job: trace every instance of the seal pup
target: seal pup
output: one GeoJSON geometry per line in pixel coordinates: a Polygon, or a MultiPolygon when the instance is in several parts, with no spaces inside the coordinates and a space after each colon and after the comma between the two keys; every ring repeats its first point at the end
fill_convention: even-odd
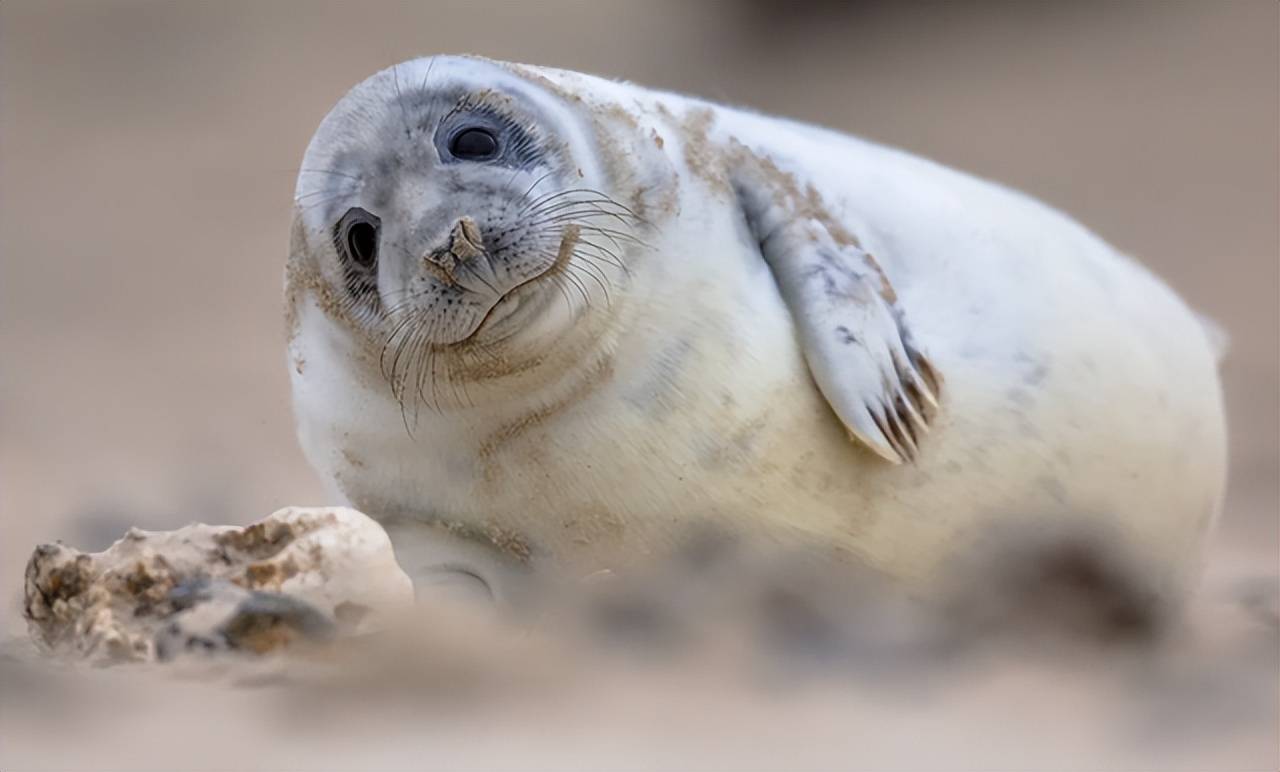
{"type": "Polygon", "coordinates": [[[1029,197],[914,156],[829,130],[572,72],[464,57],[438,56],[398,64],[358,84],[322,119],[299,173],[286,291],[291,373],[300,445],[336,495],[386,524],[403,564],[420,586],[440,580],[508,600],[534,576],[618,569],[678,548],[701,529],[758,535],[872,569],[925,596],[946,584],[950,566],[1016,534],[1094,534],[1140,583],[1153,605],[1174,607],[1191,586],[1224,490],[1225,430],[1213,344],[1196,316],[1166,285],[1083,227],[1029,197]]]}

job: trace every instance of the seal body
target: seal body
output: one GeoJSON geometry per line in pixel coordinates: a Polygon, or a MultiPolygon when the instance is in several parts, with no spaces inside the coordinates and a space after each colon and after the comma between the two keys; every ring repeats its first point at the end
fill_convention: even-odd
{"type": "MultiPolygon", "coordinates": [[[[374,76],[347,95],[321,125],[303,163],[287,284],[291,368],[299,436],[308,458],[343,500],[386,523],[407,569],[420,576],[460,573],[507,597],[529,572],[615,569],[668,552],[704,528],[747,533],[873,568],[920,593],[935,592],[955,563],[1012,534],[1088,534],[1104,541],[1158,603],[1174,604],[1188,592],[1223,495],[1226,435],[1213,346],[1196,315],[1156,277],[1069,218],[1019,193],[910,155],[827,130],[570,72],[455,57],[411,61],[374,76]],[[509,221],[530,222],[530,204],[553,222],[543,272],[509,290],[475,323],[430,317],[404,323],[423,331],[408,349],[396,341],[397,299],[417,280],[434,299],[450,279],[460,232],[500,246],[509,221]],[[450,167],[432,129],[447,111],[426,104],[442,93],[448,105],[478,99],[516,113],[555,159],[502,167],[522,197],[466,180],[472,166],[450,167]],[[335,223],[356,204],[381,219],[383,254],[371,290],[377,306],[359,307],[335,246],[335,223]],[[414,222],[389,236],[390,221],[414,222]]],[[[487,275],[503,277],[519,259],[507,256],[487,275]]]]}

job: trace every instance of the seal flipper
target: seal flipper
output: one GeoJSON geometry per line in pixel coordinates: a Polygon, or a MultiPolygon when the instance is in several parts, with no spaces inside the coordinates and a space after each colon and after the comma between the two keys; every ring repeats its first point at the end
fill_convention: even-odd
{"type": "Polygon", "coordinates": [[[838,241],[821,218],[794,193],[794,186],[780,186],[767,176],[745,168],[733,176],[734,188],[746,219],[795,322],[804,356],[818,387],[851,436],[894,464],[915,460],[920,442],[937,410],[939,379],[929,362],[915,346],[893,289],[872,256],[855,245],[838,241]]]}

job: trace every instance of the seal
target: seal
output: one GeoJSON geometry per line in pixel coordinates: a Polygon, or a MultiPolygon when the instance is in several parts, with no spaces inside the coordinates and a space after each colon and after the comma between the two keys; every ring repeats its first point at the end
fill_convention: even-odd
{"type": "Polygon", "coordinates": [[[1151,273],[1072,220],[1029,197],[905,153],[824,129],[572,72],[464,57],[436,56],[396,65],[357,85],[325,117],[306,151],[299,178],[285,294],[294,403],[301,446],[338,498],[384,522],[402,562],[421,587],[441,579],[509,600],[538,575],[616,570],[679,548],[702,529],[755,534],[873,569],[924,595],[945,584],[950,565],[1013,533],[1094,533],[1127,566],[1153,604],[1174,607],[1191,587],[1225,487],[1225,428],[1213,342],[1195,314],[1151,273]]]}

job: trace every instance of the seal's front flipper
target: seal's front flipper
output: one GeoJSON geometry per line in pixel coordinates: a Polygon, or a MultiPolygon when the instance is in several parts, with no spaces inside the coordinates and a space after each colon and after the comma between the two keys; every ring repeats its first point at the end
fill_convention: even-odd
{"type": "Polygon", "coordinates": [[[748,224],[776,280],[797,327],[804,356],[817,385],[851,435],[894,464],[913,460],[938,406],[939,378],[931,365],[914,344],[892,287],[871,255],[859,248],[850,238],[835,239],[824,212],[815,212],[809,197],[801,198],[793,179],[765,173],[749,162],[734,173],[734,187],[748,224]]]}
{"type": "Polygon", "coordinates": [[[397,563],[413,582],[415,595],[420,602],[459,601],[478,606],[512,607],[524,602],[521,593],[532,590],[533,582],[520,567],[512,564],[481,541],[464,537],[465,528],[451,527],[440,522],[394,517],[380,521],[392,542],[397,563]]]}

